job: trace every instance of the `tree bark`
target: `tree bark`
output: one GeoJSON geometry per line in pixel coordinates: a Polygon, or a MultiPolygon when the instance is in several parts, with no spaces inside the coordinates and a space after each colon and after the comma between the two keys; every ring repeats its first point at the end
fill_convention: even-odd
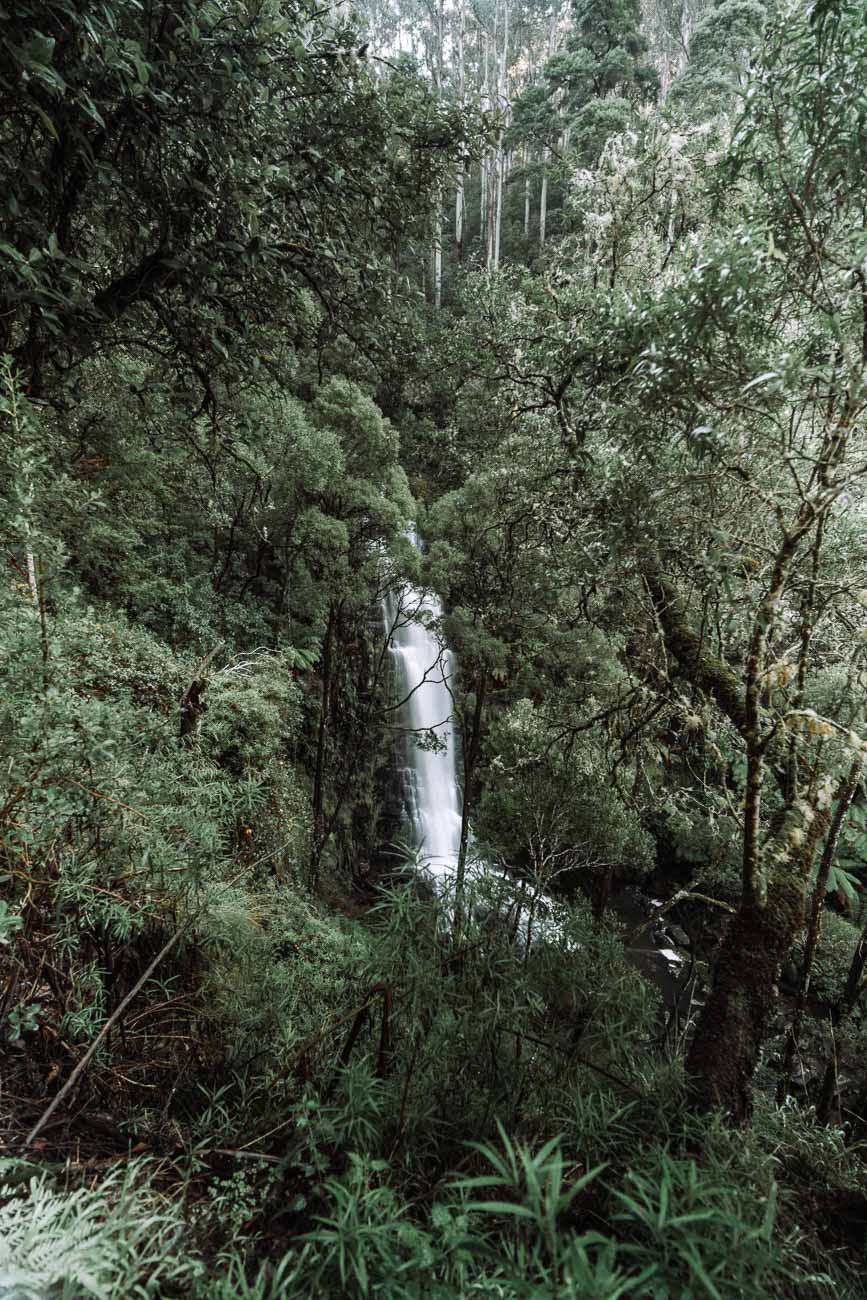
{"type": "MultiPolygon", "coordinates": [[[[455,205],[455,242],[458,260],[462,262],[464,254],[464,217],[465,195],[465,165],[462,161],[458,172],[455,205]]],[[[458,92],[459,102],[463,105],[465,101],[465,37],[466,29],[464,0],[461,0],[459,15],[460,23],[458,41],[458,92]]]]}
{"type": "MultiPolygon", "coordinates": [[[[548,178],[547,173],[547,163],[549,156],[549,150],[546,144],[542,151],[542,175],[541,186],[539,239],[540,247],[544,247],[546,235],[547,203],[548,178]]],[[[554,52],[556,41],[556,27],[557,15],[556,8],[551,17],[548,42],[548,58],[550,59],[554,52]]]]}
{"type": "Polygon", "coordinates": [[[525,169],[524,190],[524,237],[526,241],[529,237],[531,193],[530,179],[528,170],[529,164],[529,145],[524,145],[524,165],[525,169]]]}
{"type": "Polygon", "coordinates": [[[846,781],[838,796],[838,802],[823,850],[812,900],[804,956],[804,968],[789,1030],[777,1100],[782,1104],[788,1091],[794,1059],[799,1047],[801,1030],[811,984],[812,972],[825,904],[828,878],[842,827],[859,785],[863,766],[863,758],[859,756],[853,761],[846,781]]]}
{"type": "MultiPolygon", "coordinates": [[[[505,165],[504,132],[501,127],[498,137],[496,160],[496,206],[493,239],[493,267],[496,271],[499,266],[505,179],[505,165]]],[[[509,34],[509,13],[508,0],[504,0],[504,23],[503,46],[498,92],[498,111],[505,114],[507,107],[507,69],[509,34]]]]}
{"type": "Polygon", "coordinates": [[[330,609],[323,645],[322,666],[322,681],[316,762],[314,774],[312,809],[314,828],[314,844],[313,867],[317,869],[322,848],[323,834],[324,775],[328,726],[331,698],[332,652],[335,627],[337,616],[337,609],[333,604],[330,609]]]}
{"type": "Polygon", "coordinates": [[[482,670],[476,685],[475,702],[469,736],[464,727],[464,785],[462,810],[460,844],[456,880],[456,892],[459,903],[464,883],[469,833],[469,824],[472,795],[472,786],[479,756],[485,699],[487,688],[487,672],[482,670]]]}
{"type": "MultiPolygon", "coordinates": [[[[817,845],[829,826],[829,808],[810,808],[803,800],[790,803],[763,851],[763,862],[775,864],[760,886],[745,888],[739,908],[725,938],[715,966],[712,992],[700,1018],[687,1060],[693,1106],[701,1111],[720,1107],[738,1125],[748,1122],[752,1109],[752,1080],[777,1002],[779,973],[803,924],[807,879],[817,845]]],[[[656,557],[645,562],[643,573],[663,633],[666,649],[690,681],[716,702],[745,739],[748,749],[760,744],[759,752],[785,791],[788,781],[788,753],[784,742],[762,739],[752,700],[743,697],[739,681],[727,664],[708,654],[689,622],[687,611],[674,585],[663,573],[656,557]]],[[[746,848],[752,839],[745,831],[746,848]]]]}
{"type": "Polygon", "coordinates": [[[433,299],[434,305],[438,310],[442,304],[442,241],[443,219],[441,194],[437,193],[434,221],[433,248],[433,299]]]}
{"type": "MultiPolygon", "coordinates": [[[[840,1017],[841,1021],[847,1019],[852,1013],[858,1000],[867,963],[867,923],[862,931],[851,962],[840,1017]]],[[[817,1117],[824,1122],[828,1121],[837,1089],[837,1059],[836,1052],[832,1052],[826,1067],[821,1094],[817,1108],[817,1117]]]]}
{"type": "Polygon", "coordinates": [[[765,905],[743,902],[727,932],[715,966],[712,992],[700,1017],[686,1062],[692,1105],[700,1111],[722,1108],[736,1124],[745,1125],[752,1115],[752,1079],[777,1006],[779,974],[804,921],[805,883],[819,838],[828,824],[826,815],[816,817],[800,854],[788,860],[785,867],[776,874],[765,905]]]}

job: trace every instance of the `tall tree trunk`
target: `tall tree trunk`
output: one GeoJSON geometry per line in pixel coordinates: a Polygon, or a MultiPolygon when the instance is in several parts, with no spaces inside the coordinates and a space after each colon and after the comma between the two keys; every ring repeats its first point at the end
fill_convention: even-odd
{"type": "Polygon", "coordinates": [[[313,785],[312,808],[314,831],[313,867],[317,869],[322,846],[324,817],[324,779],[327,744],[328,723],[331,701],[331,695],[334,635],[338,611],[335,605],[331,603],[323,646],[322,665],[322,678],[316,760],[313,785]]]}
{"type": "Polygon", "coordinates": [[[483,154],[480,161],[480,240],[484,240],[486,228],[487,188],[486,154],[483,154]]]}
{"type": "MultiPolygon", "coordinates": [[[[492,148],[486,148],[485,155],[487,176],[486,181],[486,217],[484,231],[485,265],[489,272],[493,263],[498,188],[497,183],[496,151],[492,148]]],[[[499,86],[498,47],[497,41],[500,15],[499,0],[495,0],[493,39],[493,69],[489,65],[486,52],[485,74],[486,80],[485,101],[489,107],[498,102],[499,86]]]]}
{"type": "Polygon", "coordinates": [[[438,310],[442,304],[442,240],[443,218],[441,194],[438,190],[436,200],[436,208],[434,218],[433,249],[432,253],[433,269],[433,297],[434,305],[438,310]]]}
{"type": "MultiPolygon", "coordinates": [[[[540,247],[544,247],[546,235],[548,182],[547,165],[550,153],[546,144],[542,150],[542,174],[540,204],[540,214],[539,239],[540,247]]],[[[550,59],[554,52],[556,37],[556,28],[557,14],[555,9],[551,16],[548,41],[548,58],[550,59]]]]}
{"type": "Polygon", "coordinates": [[[466,170],[462,163],[458,176],[455,205],[455,243],[458,260],[462,262],[464,258],[464,229],[466,170]]]}
{"type": "Polygon", "coordinates": [[[740,907],[726,935],[713,971],[713,988],[698,1023],[687,1061],[696,1109],[722,1108],[737,1124],[749,1121],[752,1107],[752,1081],[777,1003],[779,973],[803,924],[807,879],[817,846],[829,825],[830,809],[802,799],[790,799],[759,859],[758,826],[762,773],[766,763],[785,792],[788,781],[788,752],[785,742],[771,737],[758,718],[761,657],[785,576],[797,545],[793,530],[781,546],[768,589],[757,612],[747,669],[746,691],[727,663],[712,656],[692,627],[680,595],[653,558],[645,563],[643,573],[669,653],[695,687],[714,699],[745,739],[748,773],[744,818],[744,886],[740,907]]]}
{"type": "MultiPolygon", "coordinates": [[[[531,189],[529,172],[526,169],[524,183],[524,237],[527,241],[529,237],[531,194],[531,189]]],[[[524,167],[528,170],[529,164],[529,145],[524,145],[524,167]]]]}
{"type": "MultiPolygon", "coordinates": [[[[504,131],[501,126],[498,136],[496,164],[496,203],[495,226],[493,236],[493,266],[495,270],[499,268],[505,179],[504,131]]],[[[504,0],[503,23],[503,45],[498,88],[498,112],[505,115],[508,105],[508,83],[509,7],[508,0],[504,0]]]]}
{"type": "MultiPolygon", "coordinates": [[[[465,164],[461,162],[457,179],[455,205],[455,242],[458,259],[462,262],[464,253],[464,214],[465,192],[465,164]]],[[[459,13],[458,84],[459,103],[463,106],[465,99],[465,0],[461,0],[459,13]]]]}
{"type": "MultiPolygon", "coordinates": [[[[480,244],[484,244],[485,238],[487,214],[487,150],[483,150],[480,159],[480,221],[479,232],[480,244]]],[[[488,43],[486,35],[481,35],[481,65],[483,70],[482,75],[481,100],[483,109],[489,107],[488,96],[488,43]]]]}
{"type": "MultiPolygon", "coordinates": [[[[438,309],[442,306],[442,256],[443,234],[443,198],[442,187],[436,189],[432,249],[433,293],[434,306],[438,309]]],[[[439,0],[437,12],[436,45],[434,64],[434,75],[437,98],[442,98],[444,82],[444,0],[439,0]]]]}
{"type": "Polygon", "coordinates": [[[812,900],[804,954],[804,967],[787,1039],[783,1066],[778,1093],[778,1101],[782,1104],[788,1091],[794,1060],[798,1050],[802,1025],[811,985],[812,972],[825,904],[828,880],[842,827],[859,785],[864,761],[860,754],[852,763],[847,779],[838,795],[837,804],[822,854],[812,900]]]}
{"type": "Polygon", "coordinates": [[[465,876],[469,834],[469,826],[473,784],[480,751],[481,736],[487,685],[487,672],[483,669],[476,684],[475,700],[472,718],[469,728],[464,724],[463,730],[464,780],[460,841],[456,883],[456,892],[459,898],[463,890],[465,876]]]}
{"type": "Polygon", "coordinates": [[[503,135],[501,131],[499,138],[496,171],[497,184],[496,189],[496,210],[494,226],[492,263],[494,271],[499,268],[504,182],[504,166],[503,135]]]}

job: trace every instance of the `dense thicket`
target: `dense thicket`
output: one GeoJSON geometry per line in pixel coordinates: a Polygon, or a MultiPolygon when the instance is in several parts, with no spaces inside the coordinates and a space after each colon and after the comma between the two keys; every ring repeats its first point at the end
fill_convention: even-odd
{"type": "Polygon", "coordinates": [[[867,31],[860,5],[508,0],[322,9],[304,0],[5,0],[0,9],[0,441],[4,583],[0,584],[0,1037],[0,1289],[19,1296],[384,1297],[859,1296],[867,1239],[864,851],[867,314],[864,95],[867,31]],[[466,809],[454,887],[431,896],[392,792],[403,715],[390,673],[385,608],[420,622],[460,663],[453,689],[466,809]],[[413,606],[407,585],[437,593],[442,616],[413,606]]]}

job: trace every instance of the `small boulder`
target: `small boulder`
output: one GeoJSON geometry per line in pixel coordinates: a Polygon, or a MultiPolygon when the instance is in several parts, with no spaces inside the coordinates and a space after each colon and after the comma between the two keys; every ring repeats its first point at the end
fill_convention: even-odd
{"type": "Polygon", "coordinates": [[[691,948],[691,941],[689,936],[683,928],[675,924],[667,925],[667,932],[673,944],[679,948],[691,948]]]}

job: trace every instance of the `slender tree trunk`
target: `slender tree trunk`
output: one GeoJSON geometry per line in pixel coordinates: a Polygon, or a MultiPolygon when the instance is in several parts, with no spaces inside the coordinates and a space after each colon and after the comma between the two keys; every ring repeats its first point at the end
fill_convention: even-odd
{"type": "Polygon", "coordinates": [[[443,222],[442,199],[441,192],[437,191],[436,206],[434,218],[433,250],[432,256],[433,260],[433,297],[434,305],[438,310],[442,304],[442,242],[443,222]]]}
{"type": "Polygon", "coordinates": [[[486,186],[487,179],[486,168],[486,156],[484,153],[480,160],[480,239],[483,240],[485,236],[486,224],[486,203],[487,199],[486,186]]]}
{"type": "MultiPolygon", "coordinates": [[[[496,165],[496,204],[495,227],[493,237],[493,266],[495,270],[499,268],[505,179],[505,165],[504,131],[501,127],[498,137],[496,165]]],[[[501,115],[507,111],[508,91],[507,79],[508,75],[509,14],[508,0],[504,0],[503,27],[503,43],[498,92],[498,109],[501,115]]]]}
{"type": "MultiPolygon", "coordinates": [[[[464,254],[465,164],[461,162],[457,180],[455,206],[455,242],[458,259],[462,262],[464,254]]],[[[458,91],[459,101],[463,106],[465,99],[465,1],[461,0],[459,15],[460,21],[459,31],[458,68],[458,91]]]]}
{"type": "Polygon", "coordinates": [[[37,576],[35,555],[32,548],[28,547],[26,554],[26,562],[29,586],[34,606],[39,611],[41,607],[40,597],[37,576]]]}
{"type": "MultiPolygon", "coordinates": [[[[544,247],[546,234],[548,181],[547,164],[550,154],[549,148],[545,144],[542,151],[542,174],[540,204],[540,215],[539,238],[540,247],[544,247]]],[[[552,15],[549,29],[548,48],[548,59],[553,55],[556,39],[556,10],[552,15]]]]}
{"type": "MultiPolygon", "coordinates": [[[[480,196],[479,214],[480,218],[479,232],[480,244],[484,241],[486,225],[486,150],[481,153],[479,164],[480,196]]],[[[480,61],[483,71],[482,76],[481,95],[482,107],[486,108],[487,82],[487,62],[488,58],[487,39],[484,35],[480,35],[481,46],[480,61]]]]}
{"type": "Polygon", "coordinates": [[[782,1104],[788,1091],[794,1060],[798,1049],[805,1010],[810,991],[812,972],[824,909],[828,878],[842,827],[860,782],[864,759],[859,756],[852,764],[845,784],[839,795],[837,805],[822,853],[811,905],[804,957],[804,967],[787,1039],[782,1073],[778,1091],[778,1101],[782,1104]]]}
{"type": "Polygon", "coordinates": [[[473,785],[480,749],[482,725],[487,687],[487,673],[483,669],[476,686],[475,701],[469,735],[464,737],[464,785],[462,807],[461,830],[456,882],[456,893],[459,899],[464,885],[469,834],[469,826],[473,785]]]}
{"type": "MultiPolygon", "coordinates": [[[[530,213],[531,201],[531,189],[529,171],[525,171],[524,188],[524,236],[525,240],[529,240],[530,213]]],[[[529,145],[524,145],[524,164],[526,170],[529,166],[529,145]]]]}
{"type": "Polygon", "coordinates": [[[487,155],[486,167],[488,173],[486,187],[488,193],[485,232],[485,259],[486,269],[490,270],[493,257],[493,243],[496,205],[496,190],[494,174],[493,154],[489,151],[487,155]]]}
{"type": "Polygon", "coordinates": [[[496,174],[497,182],[496,213],[493,240],[493,252],[492,263],[494,271],[499,268],[504,184],[504,167],[503,136],[501,131],[499,138],[496,174]]]}
{"type": "Polygon", "coordinates": [[[332,604],[329,609],[329,614],[323,646],[322,665],[322,679],[316,762],[315,766],[312,802],[312,809],[314,829],[314,868],[318,867],[322,844],[323,822],[324,778],[327,743],[328,724],[331,701],[333,650],[333,642],[338,609],[332,604]]]}
{"type": "MultiPolygon", "coordinates": [[[[438,185],[435,196],[435,207],[433,229],[432,266],[433,272],[433,300],[435,308],[439,309],[442,304],[442,257],[443,235],[443,195],[441,186],[438,185]]],[[[434,74],[437,97],[442,98],[444,79],[444,0],[439,0],[437,15],[436,48],[435,55],[434,74]]]]}
{"type": "Polygon", "coordinates": [[[464,258],[464,220],[466,173],[462,163],[458,178],[456,191],[455,214],[455,243],[458,260],[462,262],[464,258]]]}
{"type": "MultiPolygon", "coordinates": [[[[861,991],[865,968],[867,964],[867,923],[865,923],[851,962],[842,1006],[840,1012],[840,1022],[844,1021],[852,1014],[861,991]]],[[[817,1117],[825,1123],[829,1118],[838,1087],[838,1076],[836,1052],[832,1052],[826,1067],[821,1094],[817,1108],[817,1117]]]]}
{"type": "MultiPolygon", "coordinates": [[[[486,270],[490,271],[493,263],[498,187],[497,182],[496,150],[488,147],[485,152],[487,176],[486,181],[486,217],[484,231],[485,263],[486,270]]],[[[493,40],[493,69],[489,65],[487,56],[485,66],[486,88],[485,99],[489,107],[498,102],[499,88],[498,50],[497,41],[500,15],[499,0],[495,0],[493,40]]]]}

